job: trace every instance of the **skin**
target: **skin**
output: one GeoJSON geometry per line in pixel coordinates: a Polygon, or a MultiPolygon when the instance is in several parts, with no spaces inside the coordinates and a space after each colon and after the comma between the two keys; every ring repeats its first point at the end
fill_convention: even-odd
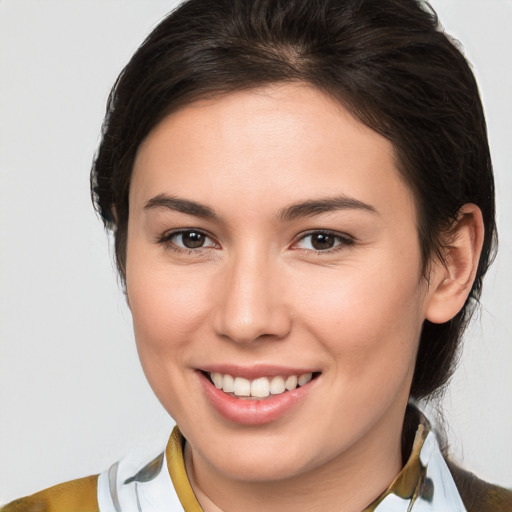
{"type": "Polygon", "coordinates": [[[414,198],[397,171],[392,144],[354,118],[339,104],[305,84],[281,84],[194,103],[165,118],[138,148],[130,192],[126,284],[140,359],[151,387],[187,438],[186,466],[197,496],[206,511],[317,510],[360,511],[388,487],[401,468],[400,438],[423,319],[446,322],[462,306],[471,283],[482,235],[477,207],[465,206],[461,235],[454,238],[445,266],[433,261],[428,282],[422,277],[414,198]],[[199,381],[197,369],[209,364],[276,365],[321,371],[305,398],[278,419],[262,425],[241,425],[224,419],[210,404],[199,381]],[[370,208],[348,207],[284,219],[278,214],[293,204],[342,196],[365,204],[370,208]],[[163,195],[201,204],[216,212],[215,219],[156,205],[163,195]],[[208,234],[205,246],[194,249],[180,247],[184,239],[172,232],[183,228],[198,229],[208,234]],[[336,233],[332,250],[315,250],[308,235],[311,231],[336,233]]]}

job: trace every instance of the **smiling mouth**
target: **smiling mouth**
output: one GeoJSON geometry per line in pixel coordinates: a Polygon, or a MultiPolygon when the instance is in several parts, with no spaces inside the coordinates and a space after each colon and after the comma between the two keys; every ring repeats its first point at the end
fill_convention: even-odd
{"type": "Polygon", "coordinates": [[[248,400],[261,400],[288,392],[304,386],[320,375],[320,372],[306,373],[295,375],[260,377],[252,380],[237,376],[215,372],[202,372],[211,382],[216,388],[233,397],[248,400]]]}

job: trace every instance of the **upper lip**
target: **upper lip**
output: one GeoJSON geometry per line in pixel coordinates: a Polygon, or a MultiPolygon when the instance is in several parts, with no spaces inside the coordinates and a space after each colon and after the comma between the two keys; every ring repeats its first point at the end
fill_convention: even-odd
{"type": "Polygon", "coordinates": [[[237,377],[242,377],[251,380],[261,377],[288,376],[293,375],[299,376],[303,374],[312,373],[318,373],[318,370],[313,369],[310,367],[295,367],[267,364],[262,364],[247,366],[228,364],[210,364],[199,367],[198,370],[208,373],[215,373],[226,374],[237,377]]]}

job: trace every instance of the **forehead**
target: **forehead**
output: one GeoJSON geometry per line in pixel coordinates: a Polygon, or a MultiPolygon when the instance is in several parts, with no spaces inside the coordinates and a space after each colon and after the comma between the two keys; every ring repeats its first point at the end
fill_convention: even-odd
{"type": "Polygon", "coordinates": [[[242,207],[246,209],[252,200],[257,203],[278,193],[283,202],[308,199],[304,196],[323,196],[335,193],[342,193],[369,203],[392,197],[408,201],[412,199],[397,170],[393,146],[389,141],[353,117],[341,104],[317,90],[304,84],[280,84],[257,89],[232,93],[212,99],[197,101],[166,117],[149,135],[140,147],[135,161],[130,198],[131,203],[147,200],[158,194],[193,194],[196,201],[222,204],[243,197],[242,207]]]}

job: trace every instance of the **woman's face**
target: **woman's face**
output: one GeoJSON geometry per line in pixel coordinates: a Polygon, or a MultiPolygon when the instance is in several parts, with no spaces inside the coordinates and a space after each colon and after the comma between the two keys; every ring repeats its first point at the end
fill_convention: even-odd
{"type": "Polygon", "coordinates": [[[182,430],[197,461],[225,476],[245,480],[274,480],[305,473],[322,465],[371,455],[385,442],[398,452],[402,418],[409,394],[420,331],[432,295],[423,280],[413,195],[398,174],[391,143],[352,117],[342,106],[311,87],[299,84],[283,84],[196,102],[165,118],[149,135],[138,151],[131,184],[126,273],[127,290],[141,362],[154,392],[182,430]]]}

